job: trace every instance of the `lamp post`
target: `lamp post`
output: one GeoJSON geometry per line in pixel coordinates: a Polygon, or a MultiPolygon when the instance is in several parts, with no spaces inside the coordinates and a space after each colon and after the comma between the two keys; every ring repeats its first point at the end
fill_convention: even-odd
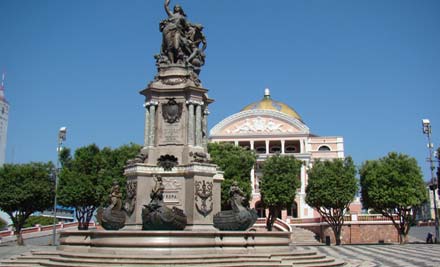
{"type": "Polygon", "coordinates": [[[57,161],[55,175],[55,189],[54,202],[53,217],[54,215],[53,224],[53,241],[52,243],[55,247],[56,243],[56,232],[57,220],[56,216],[57,212],[56,210],[57,206],[57,195],[58,179],[60,167],[60,155],[62,147],[62,143],[66,140],[67,128],[62,126],[59,130],[58,135],[57,156],[57,161]]]}
{"type": "Polygon", "coordinates": [[[437,206],[436,191],[438,187],[438,179],[435,178],[434,169],[435,169],[434,165],[433,154],[433,145],[431,141],[431,132],[432,134],[431,125],[429,119],[423,119],[422,122],[423,128],[423,132],[426,136],[427,134],[428,142],[428,147],[429,153],[428,162],[430,163],[431,179],[431,184],[429,187],[432,192],[433,196],[434,209],[435,221],[435,243],[439,242],[439,222],[437,206]]]}

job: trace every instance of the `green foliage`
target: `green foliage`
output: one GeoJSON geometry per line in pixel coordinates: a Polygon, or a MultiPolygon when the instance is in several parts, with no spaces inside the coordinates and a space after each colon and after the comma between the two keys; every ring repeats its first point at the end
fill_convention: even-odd
{"type": "Polygon", "coordinates": [[[360,173],[362,190],[362,203],[365,208],[381,211],[395,210],[401,207],[418,206],[427,200],[425,185],[421,171],[415,159],[404,154],[390,153],[387,156],[379,159],[364,162],[360,169],[360,173]]]}
{"type": "Polygon", "coordinates": [[[356,177],[356,168],[351,157],[343,159],[336,159],[324,161],[316,161],[308,172],[308,184],[306,188],[306,203],[317,210],[320,215],[329,223],[335,235],[336,244],[340,245],[341,242],[340,237],[342,227],[344,223],[344,217],[350,204],[353,200],[358,189],[358,185],[356,177]]]}
{"type": "Polygon", "coordinates": [[[208,150],[211,156],[213,163],[217,164],[224,173],[225,180],[222,184],[222,188],[221,201],[222,209],[229,209],[229,190],[233,180],[238,181],[238,185],[246,195],[247,201],[251,198],[251,193],[252,191],[250,177],[250,173],[254,165],[255,165],[256,157],[255,153],[238,146],[228,143],[208,143],[208,150]]]}
{"type": "Polygon", "coordinates": [[[363,163],[360,169],[360,173],[362,190],[362,203],[365,208],[372,209],[379,211],[384,215],[392,219],[401,237],[401,243],[405,242],[413,215],[415,215],[414,208],[420,205],[427,200],[427,195],[421,171],[415,159],[407,155],[391,152],[385,157],[375,160],[367,161],[363,163]],[[395,221],[393,215],[397,215],[400,221],[395,221]]]}
{"type": "Polygon", "coordinates": [[[306,203],[312,207],[318,209],[322,208],[330,210],[331,209],[346,209],[353,200],[358,189],[358,186],[356,178],[356,168],[350,156],[344,159],[336,159],[324,161],[316,161],[308,172],[308,184],[306,190],[306,203]]]}
{"type": "Polygon", "coordinates": [[[24,225],[24,228],[31,227],[33,227],[38,224],[39,225],[43,226],[48,225],[52,225],[54,221],[53,218],[54,217],[36,216],[30,216],[24,225]]]}
{"type": "Polygon", "coordinates": [[[300,173],[303,162],[291,156],[286,156],[277,155],[270,157],[264,162],[263,169],[263,176],[260,182],[260,190],[263,205],[269,208],[269,215],[267,219],[267,227],[270,232],[271,229],[276,217],[282,209],[289,207],[295,199],[296,192],[300,185],[300,173]]]}
{"type": "Polygon", "coordinates": [[[10,216],[17,234],[18,234],[17,242],[22,245],[22,240],[19,233],[28,217],[33,213],[37,211],[42,211],[53,206],[54,190],[54,183],[51,175],[54,171],[53,163],[48,163],[9,164],[5,164],[0,170],[0,208],[10,216]]]}
{"type": "MultiPolygon", "coordinates": [[[[127,160],[134,157],[139,151],[141,147],[135,144],[125,145],[115,149],[108,148],[100,149],[94,144],[83,147],[77,149],[73,157],[60,153],[61,160],[63,167],[60,176],[60,182],[58,191],[60,204],[62,205],[76,208],[76,216],[79,222],[79,228],[85,227],[86,228],[96,208],[107,203],[109,192],[113,180],[117,180],[121,185],[126,183],[126,179],[123,175],[124,166],[127,160]]],[[[126,187],[120,186],[124,189],[126,187]]]]}
{"type": "MultiPolygon", "coordinates": [[[[124,168],[128,159],[132,159],[138,154],[142,147],[136,144],[131,143],[128,145],[123,145],[117,148],[113,149],[106,147],[101,150],[102,158],[103,159],[105,168],[102,171],[104,185],[107,191],[112,187],[113,180],[117,180],[120,185],[125,185],[126,183],[126,178],[127,177],[123,176],[124,168]]],[[[125,190],[126,190],[125,186],[121,186],[121,194],[122,192],[124,198],[126,193],[125,190]]],[[[108,191],[107,194],[103,200],[101,204],[107,203],[108,199],[108,191]]]]}

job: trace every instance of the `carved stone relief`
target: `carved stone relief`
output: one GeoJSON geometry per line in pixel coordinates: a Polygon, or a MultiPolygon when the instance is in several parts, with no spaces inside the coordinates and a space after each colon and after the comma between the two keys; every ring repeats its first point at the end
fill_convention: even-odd
{"type": "Polygon", "coordinates": [[[124,206],[124,208],[129,216],[133,213],[136,203],[137,185],[137,181],[128,181],[126,185],[126,192],[127,194],[124,206]]]}
{"type": "Polygon", "coordinates": [[[167,154],[159,157],[159,158],[157,161],[157,165],[161,167],[166,171],[171,171],[173,167],[177,166],[178,164],[178,160],[175,156],[167,154]]]}
{"type": "Polygon", "coordinates": [[[205,180],[201,181],[196,181],[195,184],[195,205],[198,212],[205,217],[211,213],[213,209],[213,203],[212,199],[213,193],[213,183],[211,182],[207,182],[205,180]],[[201,203],[200,207],[199,205],[199,199],[201,203]]]}
{"type": "Polygon", "coordinates": [[[182,111],[182,103],[177,103],[174,98],[169,98],[167,103],[162,104],[162,114],[165,121],[171,124],[172,124],[179,121],[181,117],[182,111]]]}
{"type": "Polygon", "coordinates": [[[275,120],[271,118],[257,117],[256,118],[246,119],[238,124],[225,131],[229,134],[250,133],[291,133],[295,130],[285,124],[275,120]]]}

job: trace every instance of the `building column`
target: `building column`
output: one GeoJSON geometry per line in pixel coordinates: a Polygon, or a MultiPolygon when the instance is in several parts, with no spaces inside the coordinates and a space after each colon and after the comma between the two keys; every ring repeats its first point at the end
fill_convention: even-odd
{"type": "Polygon", "coordinates": [[[281,140],[281,154],[285,154],[285,140],[281,140]]]}
{"type": "Polygon", "coordinates": [[[154,146],[155,140],[155,122],[156,110],[156,106],[159,104],[156,102],[150,102],[149,111],[150,115],[149,126],[149,146],[154,146]]]}
{"type": "Polygon", "coordinates": [[[188,133],[187,131],[188,137],[188,145],[190,146],[194,146],[194,140],[195,136],[194,127],[194,103],[191,101],[187,101],[188,107],[188,133]]]}
{"type": "Polygon", "coordinates": [[[145,117],[144,134],[144,147],[147,147],[149,144],[149,123],[150,117],[149,119],[150,114],[149,111],[149,107],[147,103],[144,104],[145,112],[145,117]]]}
{"type": "Polygon", "coordinates": [[[300,142],[300,153],[305,153],[305,149],[304,151],[305,147],[305,143],[304,139],[301,139],[300,142]]]}
{"type": "Polygon", "coordinates": [[[266,150],[266,154],[269,154],[269,140],[265,140],[266,150]]]}
{"type": "Polygon", "coordinates": [[[255,191],[255,167],[254,165],[251,170],[250,175],[252,187],[252,193],[255,193],[256,189],[255,191]]]}
{"type": "Polygon", "coordinates": [[[196,110],[195,127],[195,145],[197,146],[201,146],[202,144],[202,136],[201,119],[202,121],[201,115],[201,111],[202,103],[198,103],[196,106],[196,110]]]}
{"type": "Polygon", "coordinates": [[[234,145],[237,146],[239,145],[239,141],[238,140],[234,140],[234,145]]]}
{"type": "Polygon", "coordinates": [[[250,140],[250,150],[254,150],[254,140],[250,140]]]}
{"type": "Polygon", "coordinates": [[[300,175],[300,179],[301,183],[300,192],[301,194],[305,194],[306,184],[305,185],[306,181],[306,174],[307,176],[306,170],[306,166],[304,165],[302,165],[300,175]]]}

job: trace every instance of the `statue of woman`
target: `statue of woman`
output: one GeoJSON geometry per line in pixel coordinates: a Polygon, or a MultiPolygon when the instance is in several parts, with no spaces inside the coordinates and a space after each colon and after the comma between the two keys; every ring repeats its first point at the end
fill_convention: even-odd
{"type": "Polygon", "coordinates": [[[110,200],[110,204],[109,209],[117,211],[121,210],[122,204],[122,194],[120,191],[120,187],[117,181],[115,179],[113,182],[113,187],[112,185],[110,196],[109,194],[110,200]]]}
{"type": "Polygon", "coordinates": [[[155,180],[155,184],[154,187],[151,192],[150,195],[151,200],[149,206],[155,209],[159,207],[163,206],[163,193],[165,188],[162,181],[162,177],[161,176],[157,176],[153,179],[155,180]]]}
{"type": "Polygon", "coordinates": [[[167,56],[170,63],[183,63],[183,59],[184,55],[189,53],[190,47],[184,33],[188,30],[188,24],[186,20],[186,15],[180,5],[175,5],[172,13],[169,7],[170,0],[166,0],[164,5],[168,18],[164,20],[160,23],[160,28],[163,34],[162,53],[167,56]]]}
{"type": "Polygon", "coordinates": [[[233,210],[238,211],[246,210],[247,209],[243,206],[243,202],[245,199],[245,194],[238,185],[238,182],[234,180],[230,188],[230,197],[231,205],[233,210]]]}

